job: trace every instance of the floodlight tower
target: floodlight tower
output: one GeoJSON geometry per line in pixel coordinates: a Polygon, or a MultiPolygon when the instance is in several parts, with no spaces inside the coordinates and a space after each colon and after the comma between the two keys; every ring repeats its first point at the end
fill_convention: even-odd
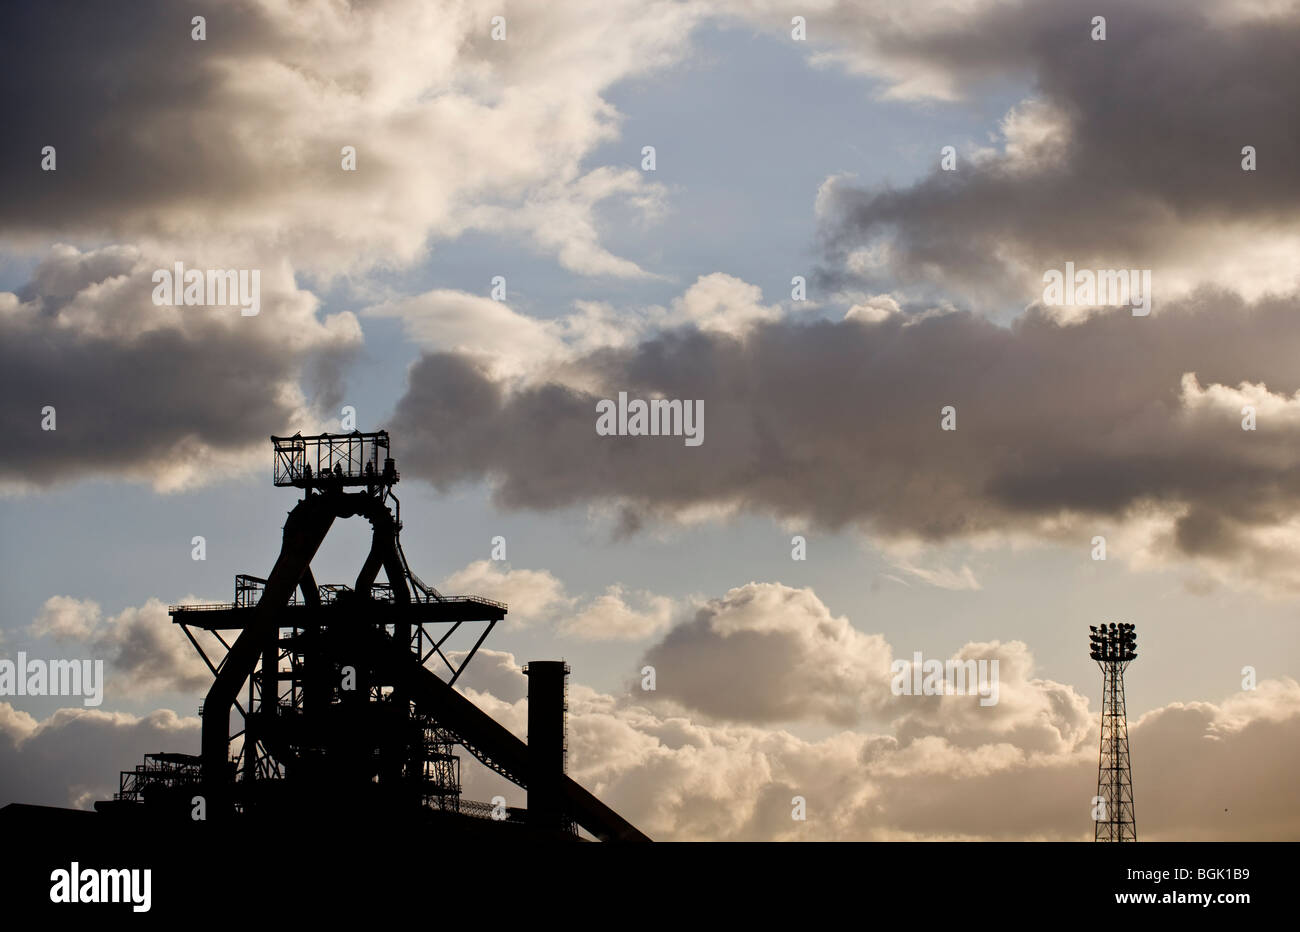
{"type": "Polygon", "coordinates": [[[1104,674],[1100,749],[1097,796],[1102,803],[1101,818],[1095,820],[1095,842],[1136,842],[1136,832],[1124,689],[1124,672],[1130,662],[1137,658],[1135,625],[1111,623],[1100,627],[1090,625],[1090,657],[1097,662],[1104,674]]]}

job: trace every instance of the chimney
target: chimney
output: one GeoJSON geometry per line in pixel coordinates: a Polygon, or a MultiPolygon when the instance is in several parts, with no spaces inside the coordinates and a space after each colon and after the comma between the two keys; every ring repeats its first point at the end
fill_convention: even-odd
{"type": "Polygon", "coordinates": [[[532,661],[522,669],[528,679],[528,821],[534,828],[556,832],[571,831],[570,821],[565,810],[562,787],[566,761],[567,676],[570,671],[567,663],[560,661],[532,661]]]}

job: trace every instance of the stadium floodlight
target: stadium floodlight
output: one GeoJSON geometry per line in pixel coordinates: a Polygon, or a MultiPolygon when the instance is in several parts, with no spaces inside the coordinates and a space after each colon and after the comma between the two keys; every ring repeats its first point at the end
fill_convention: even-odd
{"type": "Polygon", "coordinates": [[[1089,627],[1090,658],[1097,662],[1104,675],[1097,795],[1105,803],[1096,810],[1104,814],[1095,823],[1095,841],[1137,841],[1134,813],[1132,781],[1124,693],[1124,672],[1129,663],[1137,657],[1135,624],[1130,623],[1111,623],[1089,627]]]}

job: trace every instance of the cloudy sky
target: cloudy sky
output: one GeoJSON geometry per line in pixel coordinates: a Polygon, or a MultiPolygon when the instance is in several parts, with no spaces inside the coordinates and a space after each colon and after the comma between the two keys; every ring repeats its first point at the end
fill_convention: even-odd
{"type": "MultiPolygon", "coordinates": [[[[412,567],[441,589],[505,598],[512,609],[462,683],[469,696],[522,735],[526,660],[564,657],[572,665],[570,772],[655,839],[1091,839],[1101,676],[1084,651],[1088,623],[1135,622],[1141,655],[1127,676],[1137,817],[1141,839],[1299,839],[1300,513],[1300,4],[1283,0],[1148,0],[1140,4],[975,0],[960,3],[556,0],[552,3],[286,0],[88,5],[52,1],[7,7],[0,33],[0,420],[0,656],[102,657],[109,673],[103,706],[29,697],[0,698],[0,801],[89,806],[147,751],[195,751],[207,672],[165,614],[168,602],[230,600],[235,572],[267,573],[294,495],[271,487],[268,435],[338,430],[347,405],[361,428],[391,431],[412,567]],[[619,394],[704,401],[704,438],[599,436],[595,403],[619,394]],[[998,660],[1000,699],[893,695],[890,664],[914,656],[998,660]],[[261,310],[155,305],[153,272],[185,268],[260,270],[261,310]],[[1044,272],[1076,268],[1151,270],[1151,312],[1046,299],[1044,272]],[[806,798],[807,820],[791,819],[792,797],[806,798]]],[[[367,527],[339,523],[312,567],[321,582],[353,579],[368,546],[367,527]]],[[[466,764],[466,796],[484,799],[504,788],[466,764]]]]}

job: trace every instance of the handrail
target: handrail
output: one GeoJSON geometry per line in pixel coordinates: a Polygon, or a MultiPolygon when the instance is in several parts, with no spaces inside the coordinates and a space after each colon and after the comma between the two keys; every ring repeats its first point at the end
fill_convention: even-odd
{"type": "MultiPolygon", "coordinates": [[[[256,605],[239,605],[233,602],[226,603],[208,603],[176,604],[168,606],[169,614],[190,611],[229,611],[236,610],[252,612],[256,605]]],[[[485,597],[474,595],[465,595],[461,596],[441,596],[441,602],[485,604],[505,610],[509,609],[507,603],[485,597]]],[[[286,608],[295,608],[300,606],[291,604],[286,608]]]]}

